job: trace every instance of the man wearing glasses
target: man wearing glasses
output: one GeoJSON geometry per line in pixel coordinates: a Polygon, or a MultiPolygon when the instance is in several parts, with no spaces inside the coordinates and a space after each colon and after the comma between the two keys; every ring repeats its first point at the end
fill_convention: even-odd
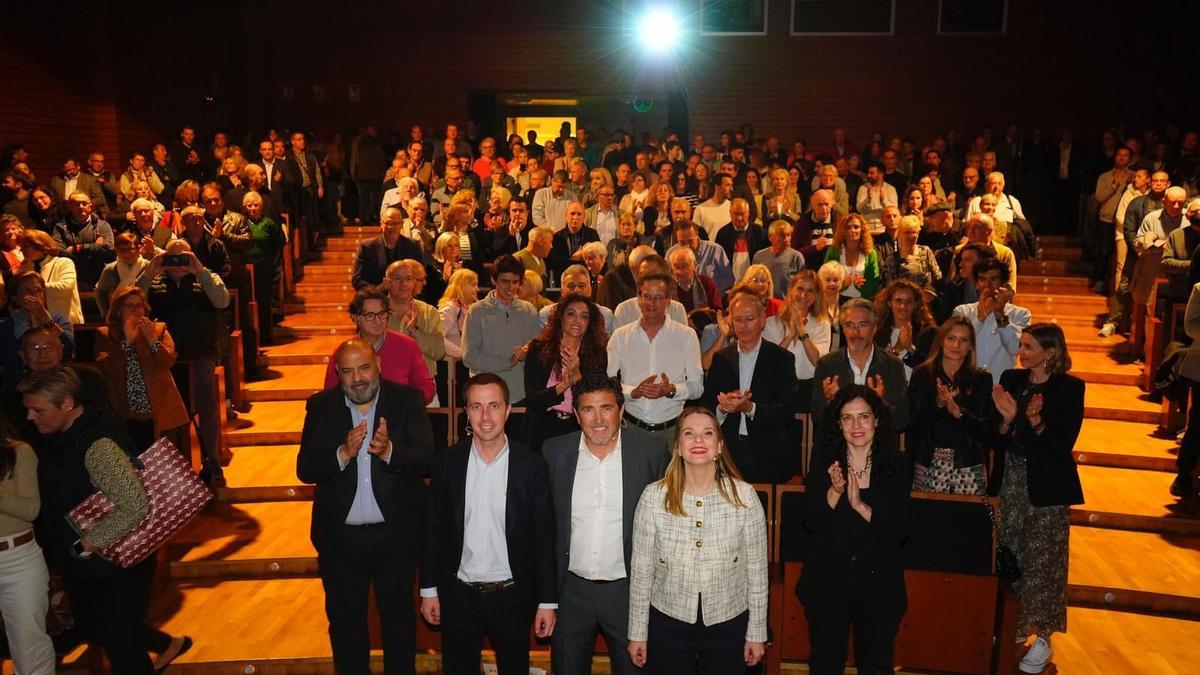
{"type": "Polygon", "coordinates": [[[903,363],[886,349],[876,349],[874,341],[878,318],[873,305],[864,299],[857,298],[845,302],[840,309],[839,322],[846,346],[823,356],[816,365],[811,412],[812,420],[820,420],[824,407],[834,396],[841,387],[856,384],[869,386],[891,406],[893,417],[893,430],[899,432],[906,429],[908,418],[907,384],[903,363]]]}
{"type": "MultiPolygon", "coordinates": [[[[380,373],[383,379],[399,384],[413,387],[422,392],[426,405],[433,400],[436,392],[434,381],[427,368],[420,347],[414,339],[387,328],[390,315],[389,299],[386,291],[372,286],[358,291],[349,307],[349,312],[356,326],[356,336],[374,348],[380,364],[380,373]]],[[[336,359],[331,356],[323,385],[327,389],[337,386],[339,381],[335,365],[336,359]]]]}

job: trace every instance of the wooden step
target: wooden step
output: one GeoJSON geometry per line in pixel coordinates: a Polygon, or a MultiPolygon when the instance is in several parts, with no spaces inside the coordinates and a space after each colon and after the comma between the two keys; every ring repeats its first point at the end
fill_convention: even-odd
{"type": "Polygon", "coordinates": [[[1024,292],[1040,292],[1044,293],[1061,292],[1079,293],[1090,292],[1092,285],[1089,279],[1084,276],[1041,274],[1019,274],[1018,283],[1018,290],[1024,292]]]}
{"type": "Polygon", "coordinates": [[[1171,472],[1175,472],[1175,458],[1178,452],[1178,444],[1173,436],[1162,435],[1157,424],[1150,424],[1112,420],[1088,419],[1084,422],[1074,453],[1077,463],[1095,466],[1171,472]]]}
{"type": "Polygon", "coordinates": [[[1079,237],[1066,235],[1038,235],[1037,240],[1040,246],[1069,247],[1079,249],[1083,246],[1079,237]]]}
{"type": "Polygon", "coordinates": [[[321,302],[317,301],[299,302],[287,301],[283,306],[284,314],[288,315],[305,313],[311,311],[333,310],[343,312],[348,312],[348,303],[344,303],[339,301],[331,301],[321,302]]]}
{"type": "Polygon", "coordinates": [[[1073,603],[1114,609],[1200,618],[1200,537],[1188,536],[1165,537],[1155,533],[1136,532],[1083,527],[1076,527],[1071,530],[1068,600],[1073,603]]]}
{"type": "MultiPolygon", "coordinates": [[[[329,249],[320,252],[318,264],[340,264],[348,267],[352,265],[356,257],[356,252],[348,251],[334,251],[329,249]]],[[[311,263],[305,266],[306,270],[312,263],[311,263]]]]}
{"type": "Polygon", "coordinates": [[[353,270],[352,266],[341,264],[307,264],[304,270],[304,283],[313,282],[346,283],[350,281],[353,270]]]}
{"type": "Polygon", "coordinates": [[[1161,416],[1161,405],[1150,400],[1136,387],[1128,385],[1106,384],[1087,384],[1085,392],[1085,418],[1091,419],[1114,420],[1152,424],[1157,423],[1161,416]]]}
{"type": "Polygon", "coordinates": [[[290,400],[286,401],[264,401],[253,403],[249,412],[241,414],[237,420],[227,426],[227,436],[230,446],[296,444],[300,443],[301,429],[305,415],[305,401],[290,400]]]}
{"type": "Polygon", "coordinates": [[[359,247],[359,240],[348,238],[336,238],[325,241],[324,251],[329,252],[345,252],[356,253],[359,247]]]}
{"type": "Polygon", "coordinates": [[[348,306],[355,296],[355,290],[349,283],[343,284],[314,284],[304,285],[309,282],[299,282],[294,292],[289,298],[289,302],[296,303],[305,303],[309,302],[322,303],[337,303],[344,306],[348,306]]]}
{"type": "Polygon", "coordinates": [[[1118,362],[1105,353],[1082,350],[1078,352],[1071,350],[1072,364],[1072,374],[1089,383],[1100,383],[1139,386],[1142,382],[1143,368],[1140,364],[1118,362]]]}
{"type": "Polygon", "coordinates": [[[1115,611],[1106,609],[1069,606],[1068,611],[1068,632],[1055,634],[1052,639],[1054,666],[1061,675],[1091,674],[1108,675],[1143,673],[1159,675],[1186,675],[1196,670],[1195,638],[1200,632],[1200,622],[1189,620],[1115,611]]]}
{"type": "Polygon", "coordinates": [[[1108,310],[1108,302],[1106,297],[1090,293],[1044,293],[1031,289],[1027,292],[1025,288],[1019,286],[1013,301],[1016,305],[1029,309],[1035,317],[1056,315],[1081,316],[1108,310]]]}
{"type": "Polygon", "coordinates": [[[1074,525],[1186,535],[1200,535],[1200,518],[1181,511],[1176,499],[1169,494],[1169,487],[1175,476],[1169,473],[1084,465],[1078,468],[1083,487],[1085,504],[1071,507],[1071,520],[1074,525]]]}
{"type": "Polygon", "coordinates": [[[237,448],[232,462],[225,469],[226,487],[216,489],[218,501],[228,503],[311,500],[314,486],[301,484],[296,475],[296,458],[299,445],[293,444],[278,445],[244,446],[237,448]]]}
{"type": "Polygon", "coordinates": [[[201,513],[173,538],[168,546],[173,578],[190,578],[236,576],[273,576],[282,572],[290,574],[316,574],[316,553],[309,538],[312,503],[301,501],[238,504],[217,504],[201,513]]]}
{"type": "Polygon", "coordinates": [[[324,364],[339,345],[345,340],[346,336],[325,334],[320,336],[307,336],[295,341],[271,346],[264,348],[270,366],[324,364]]]}
{"type": "Polygon", "coordinates": [[[286,316],[279,326],[292,331],[298,336],[319,335],[340,335],[349,338],[355,334],[356,328],[347,312],[333,309],[319,310],[286,316]]]}
{"type": "Polygon", "coordinates": [[[279,365],[270,367],[266,374],[266,379],[246,383],[245,388],[247,400],[252,401],[305,400],[312,394],[324,388],[326,365],[279,365]]]}
{"type": "Polygon", "coordinates": [[[1040,260],[1053,261],[1072,261],[1082,259],[1082,251],[1076,247],[1056,245],[1043,245],[1040,249],[1040,260]]]}
{"type": "Polygon", "coordinates": [[[1040,259],[1036,260],[1026,260],[1018,263],[1018,273],[1021,283],[1027,276],[1042,275],[1076,275],[1087,276],[1091,271],[1091,264],[1081,259],[1065,260],[1049,260],[1040,259]]]}
{"type": "Polygon", "coordinates": [[[1126,339],[1118,334],[1107,337],[1098,336],[1098,331],[1095,327],[1060,323],[1068,349],[1071,353],[1080,352],[1092,352],[1106,355],[1112,353],[1114,349],[1121,347],[1127,343],[1126,339]]]}

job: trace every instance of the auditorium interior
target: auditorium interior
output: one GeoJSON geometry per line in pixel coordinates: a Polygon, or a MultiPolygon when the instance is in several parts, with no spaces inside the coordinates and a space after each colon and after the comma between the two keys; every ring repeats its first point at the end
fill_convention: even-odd
{"type": "MultiPolygon", "coordinates": [[[[178,177],[247,193],[245,165],[261,163],[260,142],[280,138],[292,163],[292,133],[302,135],[321,175],[319,195],[307,174],[275,189],[284,240],[273,263],[239,261],[247,275],[227,282],[230,306],[222,311],[214,373],[199,378],[183,355],[170,369],[189,416],[176,443],[212,490],[212,500],[155,552],[148,622],[190,642],[168,667],[175,675],[335,673],[325,591],[312,538],[315,488],[296,475],[308,400],[335,380],[331,354],[361,330],[351,313],[365,241],[379,236],[389,188],[411,174],[438,223],[448,205],[445,144],[454,148],[476,193],[475,228],[495,216],[484,190],[511,176],[505,201],[523,199],[543,219],[529,181],[566,180],[577,154],[586,170],[621,165],[653,194],[659,171],[685,167],[692,207],[722,189],[705,183],[726,163],[736,163],[733,193],[755,205],[751,220],[767,229],[772,169],[790,170],[802,196],[826,185],[815,166],[838,167],[831,189],[860,213],[869,169],[899,176],[900,213],[946,210],[960,228],[993,169],[1004,173],[1003,194],[1020,200],[1031,236],[1016,253],[1010,300],[1037,322],[1058,326],[1071,353],[1070,374],[1085,382],[1083,422],[1072,452],[1084,499],[1069,507],[1067,631],[1054,633],[1051,673],[1196,673],[1200,630],[1200,482],[1188,427],[1200,381],[1188,379],[1190,304],[1200,293],[1200,174],[1197,14],[1192,2],[1047,3],[1036,0],[558,0],[439,3],[399,2],[63,0],[49,5],[14,3],[0,26],[0,138],[5,214],[37,186],[71,185],[53,199],[66,205],[85,188],[64,165],[85,170],[96,155],[111,182],[163,150],[174,157],[188,129],[178,177]],[[1186,191],[1185,229],[1196,255],[1136,285],[1120,319],[1121,269],[1114,270],[1113,213],[1098,193],[1121,155],[1146,176],[1168,174],[1172,190],[1186,191]],[[530,171],[478,164],[481,142],[513,167],[513,136],[547,160],[530,171]],[[196,400],[216,405],[217,459],[205,457],[196,400]],[[423,138],[426,174],[403,169],[414,133],[423,138]],[[919,171],[937,181],[929,200],[909,210],[919,171]],[[369,147],[381,148],[377,175],[350,175],[369,147]],[[978,189],[961,184],[961,173],[980,160],[978,189]]],[[[1019,597],[997,569],[996,493],[984,496],[914,493],[904,556],[908,606],[894,641],[897,673],[1020,673],[1026,648],[1016,630],[1019,597]]],[[[767,649],[759,673],[807,673],[811,650],[805,609],[794,591],[810,550],[804,478],[817,439],[808,413],[797,411],[789,454],[798,470],[787,481],[754,483],[766,517],[769,580],[767,649]]],[[[432,371],[438,394],[428,411],[437,455],[471,438],[461,389],[468,369],[439,344],[432,371]]],[[[81,270],[72,362],[96,361],[111,324],[96,304],[101,291],[81,270]]],[[[57,644],[59,673],[116,673],[99,648],[79,640],[57,644]]],[[[416,673],[441,673],[441,634],[414,607],[416,673]]],[[[429,233],[412,233],[432,285],[455,270],[431,220],[429,233]]],[[[473,234],[460,233],[460,253],[478,272],[479,299],[492,287],[490,254],[473,234]]],[[[139,227],[123,185],[106,196],[112,232],[139,227]]],[[[385,673],[378,610],[369,602],[371,672],[385,673]]],[[[180,194],[172,202],[158,194],[160,225],[182,235],[180,194]]],[[[531,667],[551,672],[550,641],[530,633],[531,667]]],[[[539,299],[552,307],[565,285],[553,258],[539,299]]],[[[18,335],[2,336],[4,369],[19,368],[18,335]]],[[[612,673],[605,640],[597,639],[592,673],[612,673]]],[[[26,230],[42,227],[31,198],[18,217],[26,230]]],[[[26,269],[10,256],[4,281],[26,269]]],[[[15,392],[20,372],[8,371],[0,379],[15,392]]],[[[523,415],[522,392],[513,392],[514,417],[523,415]]],[[[930,300],[945,294],[941,282],[928,288],[930,300]]]]}

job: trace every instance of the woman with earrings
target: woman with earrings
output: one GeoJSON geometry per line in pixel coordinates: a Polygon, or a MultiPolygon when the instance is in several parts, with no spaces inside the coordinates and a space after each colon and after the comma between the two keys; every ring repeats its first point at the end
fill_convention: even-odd
{"type": "Polygon", "coordinates": [[[907,606],[901,543],[908,535],[910,487],[911,483],[905,462],[896,451],[890,410],[876,392],[863,384],[843,387],[826,408],[826,422],[818,427],[825,434],[816,446],[807,482],[805,522],[813,537],[796,592],[805,609],[811,647],[810,670],[815,675],[844,673],[849,635],[853,630],[856,671],[876,675],[893,672],[894,641],[907,606]]]}
{"type": "Polygon", "coordinates": [[[645,487],[634,517],[630,586],[628,650],[634,664],[650,673],[693,673],[709,675],[727,675],[757,664],[763,657],[767,635],[768,572],[765,514],[753,487],[741,479],[728,454],[719,423],[711,410],[699,406],[685,408],[679,416],[671,458],[662,480],[645,487]]]}
{"type": "Polygon", "coordinates": [[[1021,672],[1041,673],[1051,660],[1050,634],[1066,631],[1067,608],[1066,597],[1069,552],[1070,506],[1084,502],[1080,479],[1072,453],[1083,421],[1085,383],[1068,373],[1071,363],[1062,329],[1055,324],[1039,323],[1028,326],[1021,334],[1018,355],[1022,368],[1006,371],[993,389],[993,398],[999,417],[997,448],[1005,451],[1003,471],[1001,475],[999,544],[1013,551],[1022,577],[1013,585],[1019,600],[1018,637],[1036,636],[1020,663],[1021,672]]]}

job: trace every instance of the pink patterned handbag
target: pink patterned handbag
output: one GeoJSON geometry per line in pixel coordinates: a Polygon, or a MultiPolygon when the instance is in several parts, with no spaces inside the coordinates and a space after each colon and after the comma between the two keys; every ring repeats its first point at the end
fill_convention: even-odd
{"type": "MultiPolygon", "coordinates": [[[[173,535],[182,528],[213,498],[212,492],[205,486],[179,451],[166,438],[160,438],[137,458],[143,466],[139,469],[134,462],[135,470],[146,491],[149,504],[148,513],[144,520],[114,544],[97,552],[103,558],[123,568],[129,568],[145,560],[173,535]]],[[[67,517],[77,531],[85,532],[107,515],[113,508],[111,501],[98,490],[71,510],[67,517]]]]}

